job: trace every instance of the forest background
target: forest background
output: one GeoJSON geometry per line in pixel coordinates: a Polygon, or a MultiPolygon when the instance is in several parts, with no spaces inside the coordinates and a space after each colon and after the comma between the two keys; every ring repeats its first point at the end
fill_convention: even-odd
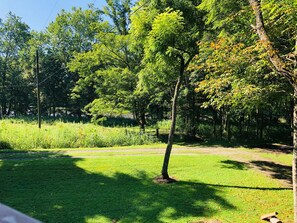
{"type": "MultiPolygon", "coordinates": [[[[268,56],[252,25],[254,17],[248,1],[240,1],[235,4],[225,1],[216,2],[186,1],[137,1],[133,7],[131,1],[107,1],[107,6],[101,10],[92,5],[87,9],[73,8],[71,12],[61,11],[53,22],[42,32],[35,32],[16,15],[11,13],[0,22],[0,91],[1,117],[22,116],[30,116],[37,114],[37,82],[35,54],[39,51],[41,110],[44,117],[92,118],[93,123],[107,123],[107,118],[120,116],[134,119],[127,122],[131,125],[137,123],[144,131],[145,125],[156,125],[159,121],[171,119],[171,106],[177,81],[181,70],[183,70],[177,108],[177,128],[185,137],[196,138],[210,137],[232,139],[259,139],[284,141],[288,142],[291,138],[292,114],[293,107],[292,96],[293,89],[283,76],[280,76],[271,64],[268,56]]],[[[289,66],[295,66],[295,54],[292,53],[295,46],[295,5],[290,1],[279,2],[273,1],[262,1],[262,8],[266,22],[266,28],[281,56],[289,66]]]]}

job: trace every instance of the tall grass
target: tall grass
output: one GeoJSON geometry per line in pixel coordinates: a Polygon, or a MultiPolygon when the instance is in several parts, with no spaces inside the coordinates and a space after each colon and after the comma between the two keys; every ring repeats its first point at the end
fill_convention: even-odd
{"type": "Polygon", "coordinates": [[[156,138],[151,135],[140,133],[136,129],[130,128],[111,128],[93,125],[94,124],[71,123],[55,122],[51,124],[44,124],[40,130],[35,123],[27,122],[23,120],[0,120],[0,148],[4,149],[8,147],[15,149],[50,148],[67,148],[90,147],[100,147],[123,146],[148,144],[156,142],[156,138]]]}

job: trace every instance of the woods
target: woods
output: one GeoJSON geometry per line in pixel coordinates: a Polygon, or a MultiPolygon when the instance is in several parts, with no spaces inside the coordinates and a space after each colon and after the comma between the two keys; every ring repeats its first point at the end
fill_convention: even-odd
{"type": "Polygon", "coordinates": [[[294,15],[295,9],[290,2],[282,3],[282,7],[271,1],[263,2],[263,13],[267,22],[266,29],[273,42],[271,46],[263,44],[263,40],[258,39],[256,30],[259,25],[254,26],[254,15],[248,1],[241,1],[234,5],[227,1],[214,2],[202,1],[174,1],[170,3],[161,1],[139,1],[133,6],[132,1],[109,1],[105,9],[98,9],[93,4],[87,9],[73,8],[71,12],[62,11],[44,32],[33,31],[16,15],[10,14],[1,21],[1,82],[2,88],[1,99],[2,117],[36,114],[36,88],[35,61],[34,56],[37,48],[40,53],[40,85],[42,97],[42,116],[54,116],[92,117],[93,122],[98,122],[104,117],[114,117],[125,114],[131,114],[144,131],[146,125],[171,118],[171,103],[176,100],[177,121],[183,133],[189,136],[204,135],[207,131],[198,131],[206,124],[214,137],[225,137],[230,140],[235,139],[244,132],[252,137],[271,139],[270,128],[281,127],[283,123],[289,126],[292,122],[292,80],[287,81],[289,70],[294,70],[294,52],[295,46],[294,15]],[[273,52],[279,52],[278,60],[285,56],[285,67],[276,64],[273,52]],[[279,18],[285,21],[278,30],[275,26],[279,22],[279,18]],[[177,93],[178,97],[174,97],[175,87],[177,93]],[[282,68],[283,75],[278,75],[282,68]],[[287,12],[287,17],[281,14],[287,12]]]}
{"type": "Polygon", "coordinates": [[[97,9],[93,4],[87,9],[73,8],[71,12],[62,11],[44,32],[33,31],[16,15],[10,14],[1,21],[1,82],[2,88],[1,99],[2,117],[26,115],[36,113],[36,99],[35,50],[39,49],[40,55],[42,110],[44,116],[71,116],[75,117],[88,116],[95,122],[104,117],[132,114],[143,130],[146,124],[171,118],[171,104],[178,78],[181,82],[178,100],[178,120],[186,135],[197,136],[199,127],[206,121],[213,126],[213,136],[222,137],[229,132],[229,139],[235,138],[245,130],[260,138],[270,137],[265,128],[271,126],[276,126],[279,119],[290,125],[292,118],[290,110],[293,108],[291,98],[292,81],[286,81],[289,70],[294,70],[294,52],[295,46],[294,15],[295,9],[290,2],[282,3],[282,7],[271,7],[280,3],[263,2],[263,13],[267,22],[266,29],[276,50],[272,50],[260,41],[255,30],[258,26],[254,26],[252,9],[247,1],[241,1],[231,7],[227,1],[222,1],[218,4],[214,2],[174,1],[170,3],[159,1],[138,1],[133,7],[131,1],[109,1],[105,9],[97,9]],[[269,52],[280,52],[279,60],[285,57],[285,68],[277,67],[269,52]],[[282,27],[276,28],[276,23],[280,22],[278,18],[288,22],[282,22],[282,27]],[[282,68],[284,75],[277,75],[282,68]],[[281,14],[287,12],[287,17],[281,14]]]}
{"type": "Polygon", "coordinates": [[[154,141],[150,136],[146,137],[147,128],[156,129],[159,141],[165,133],[169,135],[165,140],[167,144],[161,172],[161,178],[168,181],[172,180],[168,170],[172,147],[175,140],[195,142],[215,141],[248,145],[275,143],[293,144],[293,178],[295,223],[297,222],[297,85],[296,79],[297,71],[297,2],[290,0],[279,1],[273,0],[240,0],[235,2],[230,0],[137,0],[106,0],[106,7],[97,9],[96,4],[90,4],[87,9],[74,8],[70,11],[62,10],[44,31],[34,31],[15,14],[11,13],[0,20],[0,119],[26,116],[35,117],[37,113],[37,83],[40,87],[41,99],[41,112],[43,118],[73,118],[79,120],[86,119],[97,125],[103,125],[107,119],[127,117],[138,126],[142,138],[140,145],[145,141],[154,141]],[[37,82],[35,51],[39,51],[39,60],[40,76],[37,82]],[[165,122],[168,126],[167,131],[159,136],[159,128],[165,122]]]}

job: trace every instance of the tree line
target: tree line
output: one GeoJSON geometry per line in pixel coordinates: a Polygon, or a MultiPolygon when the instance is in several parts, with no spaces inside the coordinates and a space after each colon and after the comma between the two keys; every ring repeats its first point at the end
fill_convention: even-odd
{"type": "MultiPolygon", "coordinates": [[[[62,10],[43,32],[35,32],[16,15],[10,13],[0,23],[0,87],[1,116],[36,114],[36,90],[37,84],[35,68],[35,53],[37,49],[40,54],[40,83],[43,114],[52,116],[61,115],[81,116],[86,115],[92,117],[93,122],[100,122],[104,116],[115,116],[128,113],[133,115],[143,130],[148,122],[171,118],[171,104],[175,101],[178,117],[178,126],[186,135],[195,136],[199,131],[199,123],[205,122],[212,126],[211,132],[213,136],[231,138],[248,132],[261,139],[267,126],[273,126],[281,120],[289,125],[292,121],[292,88],[284,76],[279,75],[269,61],[267,53],[252,26],[253,15],[247,1],[241,1],[235,4],[225,1],[211,3],[206,1],[138,1],[132,5],[132,1],[107,1],[107,6],[101,9],[91,5],[86,9],[74,8],[69,12],[62,10]]],[[[281,7],[274,0],[262,3],[267,19],[268,29],[278,50],[284,55],[289,66],[294,66],[295,59],[290,50],[294,48],[294,7],[289,3],[282,3],[281,7]]]]}

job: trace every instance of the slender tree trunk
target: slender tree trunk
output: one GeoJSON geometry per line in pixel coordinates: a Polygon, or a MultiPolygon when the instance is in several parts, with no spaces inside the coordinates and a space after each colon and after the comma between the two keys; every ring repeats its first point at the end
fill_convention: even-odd
{"type": "Polygon", "coordinates": [[[9,116],[11,112],[12,104],[13,103],[9,103],[6,115],[9,116]]]}
{"type": "Polygon", "coordinates": [[[265,29],[263,17],[261,8],[261,4],[259,0],[248,0],[254,12],[256,20],[256,26],[253,27],[256,31],[269,57],[270,61],[273,65],[276,70],[282,75],[287,78],[287,79],[293,86],[294,82],[294,77],[293,72],[289,71],[286,67],[285,63],[282,60],[279,54],[279,52],[273,45],[265,29]]]}
{"type": "Polygon", "coordinates": [[[222,139],[223,138],[224,128],[224,116],[223,118],[224,114],[224,113],[222,109],[220,111],[220,138],[222,139]]]}
{"type": "Polygon", "coordinates": [[[2,77],[2,88],[3,96],[1,104],[2,102],[2,115],[6,116],[7,114],[7,106],[6,91],[6,77],[8,68],[7,67],[7,56],[5,59],[4,67],[4,71],[2,77]]]}
{"type": "Polygon", "coordinates": [[[259,109],[256,109],[256,118],[255,116],[256,120],[256,136],[258,140],[259,138],[260,127],[259,114],[259,109]]]}
{"type": "Polygon", "coordinates": [[[0,118],[3,119],[3,108],[1,104],[0,111],[0,118]]]}
{"type": "Polygon", "coordinates": [[[230,121],[231,117],[231,116],[229,112],[227,112],[226,117],[226,122],[227,134],[227,138],[230,143],[232,137],[231,133],[232,135],[231,130],[231,119],[230,121]]]}
{"type": "Polygon", "coordinates": [[[175,88],[172,105],[172,112],[171,116],[172,121],[169,134],[168,137],[168,141],[165,153],[162,170],[161,172],[163,180],[164,179],[170,179],[168,172],[168,168],[173,142],[175,130],[177,113],[177,101],[180,89],[182,83],[183,73],[184,75],[185,65],[184,60],[185,59],[181,58],[181,63],[180,72],[175,88]]]}
{"type": "Polygon", "coordinates": [[[145,111],[141,111],[140,118],[140,126],[141,132],[143,132],[144,134],[145,130],[146,120],[145,115],[145,111]]]}
{"type": "Polygon", "coordinates": [[[293,185],[294,203],[294,223],[297,223],[297,183],[297,85],[295,85],[294,88],[294,99],[293,118],[293,154],[292,171],[293,185]]]}
{"type": "MultiPolygon", "coordinates": [[[[293,152],[292,171],[292,180],[293,186],[294,206],[294,223],[297,223],[297,84],[294,84],[293,86],[294,90],[293,107],[292,124],[293,122],[293,152]]],[[[297,37],[296,35],[295,46],[295,53],[294,51],[295,57],[297,54],[297,37]]],[[[295,63],[294,73],[295,77],[297,74],[297,66],[295,63]]]]}
{"type": "Polygon", "coordinates": [[[260,111],[260,139],[262,140],[263,139],[264,125],[264,112],[262,111],[260,111]]]}
{"type": "Polygon", "coordinates": [[[244,115],[245,114],[241,113],[239,119],[239,135],[242,136],[243,125],[244,121],[244,115]]]}
{"type": "Polygon", "coordinates": [[[245,129],[247,136],[249,134],[250,130],[250,126],[251,114],[248,114],[247,117],[245,125],[246,125],[246,131],[245,129]]]}
{"type": "Polygon", "coordinates": [[[196,104],[195,92],[188,80],[188,82],[186,84],[186,88],[190,89],[187,95],[187,102],[188,106],[189,107],[185,108],[187,112],[186,113],[186,135],[190,137],[190,138],[194,138],[196,135],[196,108],[195,104],[196,104]]]}
{"type": "Polygon", "coordinates": [[[213,109],[213,136],[216,137],[216,132],[217,118],[217,113],[215,109],[213,109]]]}
{"type": "MultiPolygon", "coordinates": [[[[297,84],[295,83],[297,73],[296,68],[293,70],[287,69],[285,62],[281,58],[277,49],[273,45],[265,29],[263,17],[262,15],[261,4],[259,0],[248,0],[254,12],[256,20],[256,24],[255,28],[260,39],[268,55],[270,60],[277,72],[286,77],[292,86],[294,90],[294,94],[293,129],[293,156],[292,173],[293,187],[294,209],[294,223],[297,223],[297,167],[296,169],[297,163],[297,84]]],[[[297,55],[297,43],[296,41],[295,50],[295,55],[297,55]]]]}
{"type": "Polygon", "coordinates": [[[196,135],[196,123],[195,116],[196,112],[195,101],[195,92],[191,92],[191,94],[190,103],[189,103],[191,107],[190,112],[190,135],[191,137],[195,137],[196,135]]]}

